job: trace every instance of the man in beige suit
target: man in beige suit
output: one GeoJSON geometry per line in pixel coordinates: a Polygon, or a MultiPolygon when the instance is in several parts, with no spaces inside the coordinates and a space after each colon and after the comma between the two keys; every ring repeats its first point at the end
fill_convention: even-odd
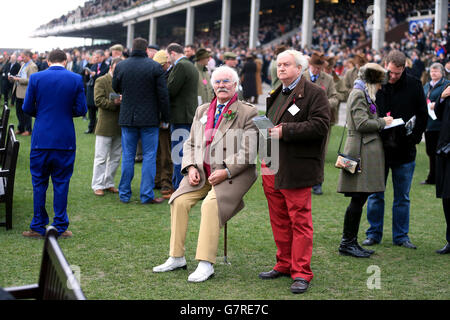
{"type": "Polygon", "coordinates": [[[237,73],[229,67],[221,66],[212,73],[211,80],[216,96],[212,102],[199,106],[196,111],[189,138],[184,145],[184,153],[182,161],[182,172],[184,176],[179,187],[170,199],[171,209],[171,231],[169,259],[163,264],[153,268],[153,272],[165,272],[181,268],[186,269],[185,248],[185,242],[189,212],[196,203],[204,198],[201,208],[201,218],[196,257],[199,262],[197,269],[188,278],[188,282],[200,282],[205,281],[214,274],[213,265],[216,261],[218,247],[220,227],[244,207],[243,197],[257,179],[257,173],[255,165],[257,146],[257,131],[252,119],[258,115],[256,107],[238,100],[236,89],[240,83],[237,73]]]}
{"type": "Polygon", "coordinates": [[[30,77],[32,73],[38,72],[38,68],[36,64],[32,61],[32,55],[33,55],[31,51],[23,51],[21,55],[23,63],[19,72],[16,76],[10,77],[14,82],[13,93],[15,90],[16,98],[16,112],[18,120],[18,129],[15,134],[20,134],[24,136],[30,136],[32,129],[32,120],[31,116],[24,113],[22,107],[27,89],[28,83],[30,77]]]}
{"type": "MultiPolygon", "coordinates": [[[[326,93],[329,102],[331,114],[335,114],[337,112],[333,111],[338,109],[339,101],[333,78],[328,73],[324,72],[324,68],[326,64],[326,60],[324,54],[318,52],[314,52],[309,60],[309,68],[303,74],[307,80],[309,80],[314,83],[321,87],[326,93]]],[[[322,187],[322,183],[312,186],[312,192],[317,195],[323,195],[322,187]]],[[[328,130],[328,136],[327,141],[324,149],[325,155],[327,152],[327,148],[330,134],[331,130],[328,130]]]]}

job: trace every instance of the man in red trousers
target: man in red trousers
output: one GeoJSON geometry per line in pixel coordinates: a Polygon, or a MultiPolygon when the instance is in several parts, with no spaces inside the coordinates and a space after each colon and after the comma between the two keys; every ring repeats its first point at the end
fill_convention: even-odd
{"type": "Polygon", "coordinates": [[[311,213],[311,187],[323,181],[324,173],[324,149],[330,124],[330,107],[325,91],[302,76],[302,72],[308,65],[307,59],[298,51],[286,50],[277,57],[277,74],[282,84],[271,93],[267,100],[267,116],[276,127],[269,130],[270,140],[277,139],[279,148],[278,158],[280,163],[276,167],[269,161],[263,162],[261,171],[264,190],[268,203],[271,224],[275,242],[277,247],[276,264],[271,271],[259,273],[259,278],[264,279],[272,279],[284,276],[291,277],[294,281],[291,287],[292,293],[302,293],[306,291],[313,276],[310,264],[313,245],[313,227],[311,213]]]}

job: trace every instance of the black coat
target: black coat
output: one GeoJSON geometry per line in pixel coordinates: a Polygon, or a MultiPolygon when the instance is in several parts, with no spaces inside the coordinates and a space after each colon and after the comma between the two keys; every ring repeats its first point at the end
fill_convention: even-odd
{"type": "MultiPolygon", "coordinates": [[[[90,106],[95,106],[94,97],[94,88],[96,79],[106,74],[109,70],[109,66],[104,62],[103,61],[100,65],[100,72],[89,78],[89,80],[87,83],[86,91],[87,105],[90,106]]],[[[97,72],[99,63],[95,63],[97,64],[93,64],[90,68],[92,72],[93,71],[97,72]]]]}
{"type": "Polygon", "coordinates": [[[2,90],[2,94],[12,89],[13,87],[13,82],[8,81],[8,74],[13,75],[18,75],[16,74],[20,71],[21,65],[17,62],[16,62],[12,65],[11,66],[11,62],[7,62],[3,67],[1,77],[2,75],[2,88],[0,88],[2,90]]]}
{"type": "MultiPolygon", "coordinates": [[[[442,155],[438,155],[436,158],[436,193],[437,197],[442,198],[450,198],[450,154],[446,157],[442,155]]],[[[437,150],[449,144],[450,142],[450,97],[448,97],[441,103],[439,98],[436,102],[435,108],[435,112],[437,117],[442,123],[442,125],[437,145],[437,150]]]]}
{"type": "Polygon", "coordinates": [[[255,62],[251,59],[246,62],[245,63],[241,72],[242,79],[243,95],[245,99],[252,97],[256,97],[257,95],[256,80],[256,75],[257,67],[255,62]]]}
{"type": "Polygon", "coordinates": [[[379,117],[385,117],[389,112],[394,119],[401,118],[406,122],[416,115],[416,123],[411,135],[407,136],[405,126],[400,126],[389,129],[385,129],[381,131],[380,135],[383,141],[385,153],[386,165],[398,165],[408,163],[414,161],[416,156],[416,144],[420,143],[427,124],[428,116],[427,104],[421,82],[415,78],[403,72],[401,78],[394,84],[389,83],[385,85],[377,92],[376,99],[377,110],[379,117]]]}
{"type": "Polygon", "coordinates": [[[118,63],[115,68],[112,85],[115,92],[122,94],[122,102],[120,107],[119,126],[142,127],[146,127],[159,126],[161,121],[165,122],[169,122],[170,117],[169,110],[169,98],[165,73],[160,64],[148,58],[145,51],[134,50],[129,58],[118,63]]]}

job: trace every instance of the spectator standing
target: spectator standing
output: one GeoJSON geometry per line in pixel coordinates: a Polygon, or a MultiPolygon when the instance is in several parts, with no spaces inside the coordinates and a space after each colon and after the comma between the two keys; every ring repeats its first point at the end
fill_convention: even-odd
{"type": "Polygon", "coordinates": [[[256,73],[257,67],[252,54],[248,53],[246,57],[246,60],[241,71],[241,79],[243,90],[243,96],[245,101],[253,103],[257,95],[256,80],[256,73]]]}
{"type": "Polygon", "coordinates": [[[122,60],[121,58],[114,58],[111,62],[109,72],[103,76],[99,77],[96,81],[94,89],[94,99],[96,106],[99,110],[98,115],[98,120],[95,131],[96,139],[92,181],[91,186],[96,196],[103,196],[105,191],[114,193],[118,193],[118,189],[115,186],[114,178],[119,165],[122,151],[121,146],[121,131],[119,125],[119,116],[121,97],[110,97],[110,95],[115,93],[112,87],[112,79],[116,64],[122,60]]]}
{"type": "Polygon", "coordinates": [[[94,89],[96,80],[100,77],[104,75],[108,72],[109,68],[105,61],[105,55],[103,50],[98,50],[94,52],[93,59],[93,64],[90,69],[90,76],[89,80],[87,84],[87,94],[86,96],[89,114],[89,123],[87,131],[84,133],[88,134],[94,133],[95,127],[96,126],[97,110],[98,109],[95,105],[94,96],[94,89]]]}
{"type": "Polygon", "coordinates": [[[277,75],[277,56],[282,52],[286,50],[286,46],[280,45],[275,49],[273,58],[269,66],[269,71],[271,79],[271,86],[272,90],[275,90],[281,83],[277,75]]]}
{"type": "Polygon", "coordinates": [[[167,86],[163,70],[160,65],[148,57],[146,51],[148,43],[144,38],[136,38],[133,42],[132,52],[129,58],[118,63],[115,69],[112,84],[113,90],[122,95],[119,118],[119,124],[121,128],[122,140],[122,169],[119,187],[119,197],[121,202],[129,203],[132,195],[131,184],[134,174],[134,167],[137,143],[140,138],[142,142],[143,157],[140,190],[140,200],[142,204],[156,204],[164,202],[164,198],[156,198],[153,190],[156,170],[156,158],[161,118],[163,122],[168,122],[169,115],[167,86]]]}
{"type": "Polygon", "coordinates": [[[302,74],[308,67],[307,59],[298,51],[288,50],[278,54],[277,61],[278,77],[282,83],[267,99],[267,108],[266,115],[276,127],[269,130],[270,138],[279,140],[279,161],[278,170],[274,172],[271,164],[262,162],[261,169],[264,193],[267,199],[274,240],[277,247],[276,264],[271,271],[259,273],[259,278],[264,279],[274,279],[282,276],[291,277],[294,281],[291,287],[291,293],[301,293],[306,292],[313,277],[313,273],[310,266],[313,246],[313,228],[311,210],[311,187],[323,181],[324,171],[324,150],[329,129],[330,113],[330,106],[324,90],[308,81],[302,74]]]}
{"type": "Polygon", "coordinates": [[[360,54],[356,54],[352,59],[351,62],[352,63],[354,67],[352,68],[347,70],[344,76],[344,82],[348,92],[350,92],[353,88],[354,81],[356,80],[359,70],[360,67],[367,63],[367,60],[364,55],[360,54]]]}
{"type": "Polygon", "coordinates": [[[110,47],[111,56],[111,60],[117,58],[122,58],[122,54],[124,50],[123,46],[120,44],[116,44],[110,47]]]}
{"type": "Polygon", "coordinates": [[[262,72],[263,62],[255,53],[254,56],[254,61],[256,65],[255,79],[256,83],[256,95],[254,99],[253,104],[258,104],[258,99],[259,95],[262,95],[262,72]]]}
{"type": "Polygon", "coordinates": [[[192,44],[189,44],[184,47],[184,54],[188,60],[192,63],[196,62],[194,60],[196,51],[196,47],[192,44]]]}
{"type": "Polygon", "coordinates": [[[49,69],[31,75],[23,106],[23,111],[36,118],[33,134],[31,139],[30,168],[32,178],[34,215],[30,227],[30,231],[23,232],[24,237],[43,237],[45,233],[45,226],[49,223],[49,218],[45,206],[46,193],[50,176],[52,180],[54,193],[53,202],[54,214],[53,225],[57,230],[59,236],[66,237],[72,236],[72,232],[68,230],[69,220],[67,213],[67,202],[70,179],[73,173],[76,151],[76,141],[73,117],[83,116],[87,111],[83,82],[80,75],[67,71],[65,67],[67,57],[64,51],[57,49],[49,53],[49,69]]]}
{"type": "Polygon", "coordinates": [[[383,192],[385,188],[385,173],[383,144],[379,133],[385,126],[392,123],[393,117],[378,118],[376,107],[376,93],[387,78],[387,72],[380,65],[373,63],[368,63],[359,69],[359,75],[347,102],[347,109],[346,113],[348,133],[345,144],[344,153],[350,157],[361,159],[361,171],[352,174],[344,170],[340,172],[337,191],[345,194],[346,197],[351,197],[350,203],[346,210],[345,214],[342,239],[338,250],[340,254],[356,257],[369,257],[375,251],[364,249],[358,244],[357,237],[363,208],[369,195],[374,192],[383,192]]]}
{"type": "MultiPolygon", "coordinates": [[[[377,112],[380,117],[391,116],[395,119],[402,118],[405,123],[415,121],[414,129],[409,133],[404,125],[381,131],[381,136],[383,140],[385,155],[385,182],[391,169],[393,186],[395,191],[392,212],[392,233],[394,245],[402,246],[406,248],[416,249],[415,245],[411,242],[409,236],[410,200],[409,195],[415,166],[416,146],[421,140],[426,127],[428,115],[426,102],[421,82],[405,72],[406,55],[397,50],[391,50],[385,60],[385,68],[389,73],[389,79],[387,84],[382,86],[382,89],[377,92],[376,99],[378,107],[377,112]]],[[[370,227],[366,232],[367,238],[362,245],[379,244],[382,238],[385,207],[384,192],[378,192],[369,196],[367,207],[367,217],[370,227]]]]}
{"type": "MultiPolygon", "coordinates": [[[[439,138],[441,127],[441,122],[436,118],[432,119],[429,114],[428,117],[427,126],[425,132],[425,136],[426,152],[429,158],[429,172],[427,178],[420,184],[435,184],[436,173],[435,169],[437,144],[439,138]]],[[[444,78],[445,73],[444,68],[440,63],[435,63],[430,66],[430,73],[431,81],[425,84],[424,88],[424,92],[427,102],[428,107],[432,110],[434,110],[435,104],[450,81],[444,78]]]]}
{"type": "MultiPolygon", "coordinates": [[[[9,61],[4,65],[2,73],[2,79],[3,77],[2,86],[2,93],[4,97],[4,103],[8,103],[12,88],[13,88],[13,84],[12,79],[10,76],[16,76],[19,71],[21,67],[21,65],[17,62],[17,58],[15,54],[11,54],[9,61]]],[[[12,103],[14,101],[11,97],[12,103]]]]}
{"type": "Polygon", "coordinates": [[[198,104],[198,83],[199,75],[197,70],[193,64],[183,54],[183,46],[172,42],[166,49],[172,65],[167,84],[169,93],[171,116],[171,125],[172,147],[171,152],[173,164],[173,175],[172,184],[175,191],[178,188],[183,176],[181,172],[181,163],[183,156],[183,143],[188,138],[192,123],[198,104]]]}
{"type": "Polygon", "coordinates": [[[450,86],[447,86],[445,90],[441,94],[440,98],[436,100],[435,110],[437,117],[442,123],[442,127],[437,146],[437,157],[436,165],[437,163],[436,176],[436,196],[442,199],[444,214],[446,222],[446,236],[447,244],[442,249],[435,251],[440,254],[446,254],[450,253],[450,97],[450,86]]]}
{"type": "Polygon", "coordinates": [[[16,110],[18,121],[18,129],[16,130],[16,134],[20,134],[24,136],[30,136],[32,129],[32,119],[30,115],[23,112],[22,108],[30,76],[34,73],[38,72],[38,68],[36,64],[32,61],[32,52],[28,51],[23,51],[21,55],[23,63],[17,75],[11,78],[15,81],[13,89],[13,93],[15,90],[16,98],[16,110]]]}
{"type": "MultiPolygon", "coordinates": [[[[327,96],[329,103],[331,116],[333,116],[336,112],[339,102],[335,88],[334,82],[332,77],[323,71],[323,69],[326,63],[324,53],[314,52],[311,56],[309,60],[309,68],[302,74],[306,79],[314,83],[324,90],[327,96]]],[[[313,186],[312,189],[313,194],[318,195],[323,195],[322,183],[318,184],[313,186]]],[[[324,151],[326,155],[329,138],[331,130],[329,130],[327,140],[324,151]]],[[[335,120],[334,117],[331,117],[330,124],[335,124],[335,120]]]]}
{"type": "MultiPolygon", "coordinates": [[[[173,172],[173,164],[171,158],[171,144],[170,127],[169,123],[161,122],[159,133],[159,139],[157,155],[156,166],[155,187],[161,189],[161,194],[164,199],[169,199],[173,192],[172,180],[173,172]]],[[[169,74],[170,62],[169,58],[165,50],[159,50],[153,57],[154,61],[161,65],[165,73],[166,81],[169,74]]]]}
{"type": "Polygon", "coordinates": [[[197,51],[194,58],[195,62],[195,66],[199,74],[198,89],[198,105],[206,103],[212,100],[214,96],[214,92],[211,84],[210,77],[207,66],[208,62],[211,57],[210,53],[204,48],[197,49],[197,51]]]}

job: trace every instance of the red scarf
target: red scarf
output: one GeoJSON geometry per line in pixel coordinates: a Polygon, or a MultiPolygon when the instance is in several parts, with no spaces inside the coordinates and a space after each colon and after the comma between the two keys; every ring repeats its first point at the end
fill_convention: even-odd
{"type": "Polygon", "coordinates": [[[227,104],[222,111],[221,115],[219,117],[215,126],[214,125],[214,121],[216,109],[217,101],[217,97],[214,98],[211,103],[207,112],[207,120],[205,128],[205,132],[206,146],[204,163],[203,163],[207,178],[211,175],[211,170],[209,162],[210,156],[210,152],[209,147],[213,140],[215,135],[224,115],[232,104],[237,101],[239,95],[235,94],[231,100],[227,104]]]}

